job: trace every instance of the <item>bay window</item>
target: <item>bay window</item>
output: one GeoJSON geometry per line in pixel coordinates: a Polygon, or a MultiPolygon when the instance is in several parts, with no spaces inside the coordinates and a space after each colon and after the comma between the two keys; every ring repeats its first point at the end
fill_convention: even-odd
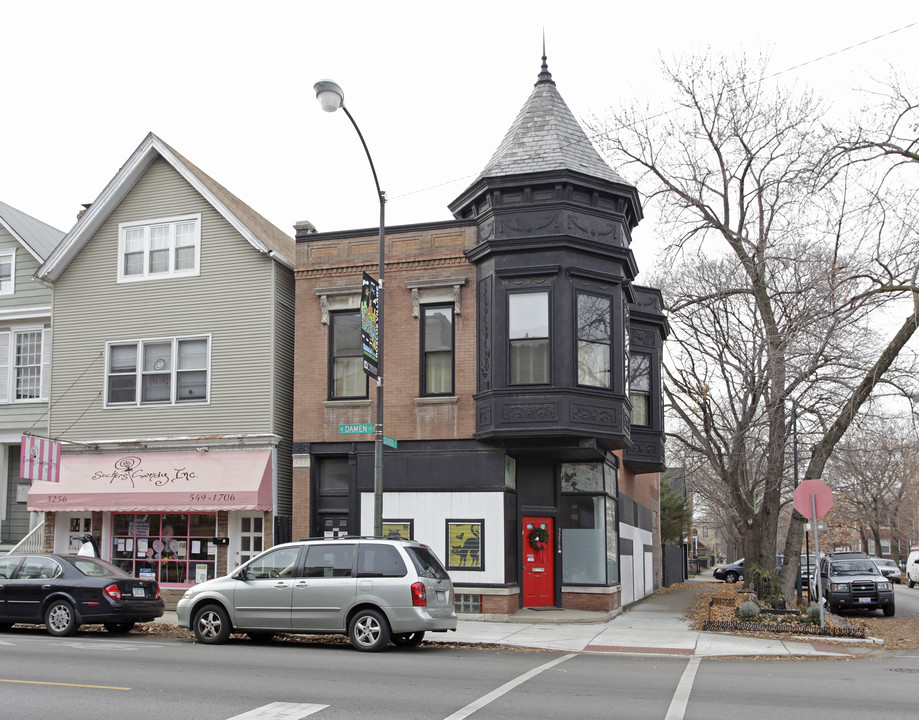
{"type": "Polygon", "coordinates": [[[577,354],[578,384],[590,386],[609,388],[611,381],[611,298],[579,293],[577,297],[577,354]]]}
{"type": "Polygon", "coordinates": [[[512,384],[544,384],[549,382],[549,292],[523,292],[508,294],[509,381],[512,384]]]}

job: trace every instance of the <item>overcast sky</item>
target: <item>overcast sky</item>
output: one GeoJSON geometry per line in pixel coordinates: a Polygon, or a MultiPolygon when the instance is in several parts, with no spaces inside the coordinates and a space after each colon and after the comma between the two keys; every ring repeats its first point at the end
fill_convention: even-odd
{"type": "MultiPolygon", "coordinates": [[[[360,142],[343,113],[323,113],[311,89],[315,80],[333,78],[345,89],[346,101],[370,148],[387,202],[387,225],[451,219],[447,207],[484,167],[530,93],[540,68],[544,31],[550,72],[576,118],[603,113],[634,100],[666,109],[671,90],[660,81],[660,59],[695,52],[769,54],[777,84],[812,87],[842,112],[855,107],[857,91],[887,77],[890,63],[915,85],[919,58],[919,7],[914,0],[877,3],[776,0],[765,4],[729,2],[520,2],[505,0],[450,2],[321,2],[208,0],[0,2],[0,75],[4,99],[0,123],[0,200],[67,232],[82,204],[93,201],[150,130],[289,234],[296,220],[309,220],[321,231],[377,226],[379,210],[372,179],[360,142]]],[[[642,268],[653,262],[654,226],[648,221],[638,228],[633,245],[642,268]]]]}

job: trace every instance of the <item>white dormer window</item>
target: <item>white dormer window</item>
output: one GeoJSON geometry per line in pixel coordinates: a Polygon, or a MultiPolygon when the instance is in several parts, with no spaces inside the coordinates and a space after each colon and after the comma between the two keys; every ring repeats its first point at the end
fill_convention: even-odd
{"type": "Polygon", "coordinates": [[[165,278],[195,276],[199,274],[201,215],[184,216],[145,221],[138,223],[119,223],[119,249],[118,282],[129,282],[165,278]]]}
{"type": "Polygon", "coordinates": [[[0,295],[6,295],[13,294],[14,290],[14,251],[8,251],[0,252],[0,295]]]}

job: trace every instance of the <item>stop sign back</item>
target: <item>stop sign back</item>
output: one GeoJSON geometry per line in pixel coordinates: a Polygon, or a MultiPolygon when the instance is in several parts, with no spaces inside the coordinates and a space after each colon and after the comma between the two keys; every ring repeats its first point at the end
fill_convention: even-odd
{"type": "Polygon", "coordinates": [[[802,481],[794,491],[793,496],[794,508],[803,516],[808,519],[813,519],[815,509],[817,518],[824,517],[834,504],[832,491],[821,479],[807,479],[802,481]],[[814,503],[812,507],[812,495],[814,503]]]}

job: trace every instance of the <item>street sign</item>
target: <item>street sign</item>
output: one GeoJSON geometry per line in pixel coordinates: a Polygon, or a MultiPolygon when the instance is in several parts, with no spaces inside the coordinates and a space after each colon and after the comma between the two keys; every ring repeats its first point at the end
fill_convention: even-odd
{"type": "Polygon", "coordinates": [[[383,434],[383,440],[382,438],[383,445],[396,449],[398,445],[397,440],[383,434]]]}
{"type": "Polygon", "coordinates": [[[810,519],[824,517],[834,504],[832,491],[821,479],[807,479],[802,481],[794,491],[793,496],[794,507],[803,517],[810,519]]]}
{"type": "Polygon", "coordinates": [[[338,431],[341,434],[362,434],[373,433],[375,429],[375,424],[340,424],[338,431]]]}

